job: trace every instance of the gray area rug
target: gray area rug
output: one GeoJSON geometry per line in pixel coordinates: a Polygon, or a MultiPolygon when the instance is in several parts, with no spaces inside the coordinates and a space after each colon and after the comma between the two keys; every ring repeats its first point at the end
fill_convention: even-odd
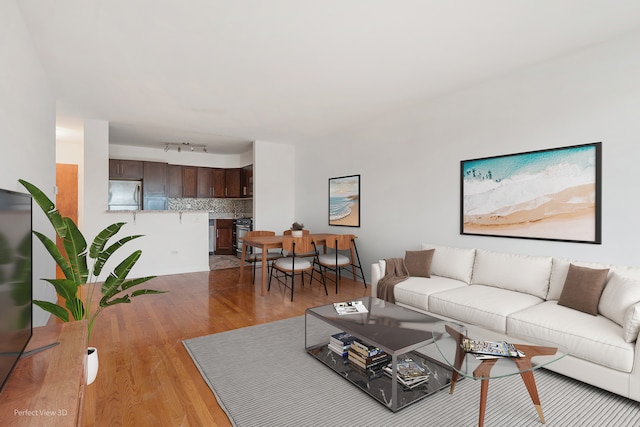
{"type": "MultiPolygon", "coordinates": [[[[458,384],[452,396],[445,389],[395,413],[390,411],[305,352],[304,316],[293,318],[187,340],[183,343],[204,378],[234,425],[242,427],[259,426],[477,426],[480,382],[466,379],[458,384]]],[[[546,426],[640,426],[640,404],[546,370],[536,370],[535,376],[546,420],[546,426]]],[[[486,427],[542,426],[520,376],[491,380],[489,387],[485,423],[486,427]]]]}

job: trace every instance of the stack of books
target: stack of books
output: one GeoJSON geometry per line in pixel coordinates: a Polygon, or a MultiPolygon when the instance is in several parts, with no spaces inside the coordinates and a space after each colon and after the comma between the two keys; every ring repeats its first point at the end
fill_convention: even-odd
{"type": "Polygon", "coordinates": [[[367,370],[375,370],[383,367],[389,363],[391,356],[375,346],[371,346],[357,339],[353,340],[348,351],[348,361],[358,367],[367,370]]]}
{"type": "Polygon", "coordinates": [[[348,356],[348,351],[352,343],[356,338],[345,332],[340,332],[330,336],[330,340],[328,346],[329,349],[345,358],[348,356]]]}
{"type": "MultiPolygon", "coordinates": [[[[420,365],[411,358],[398,359],[397,366],[397,379],[399,383],[408,388],[412,389],[427,382],[430,376],[430,371],[426,368],[420,365]]],[[[392,376],[392,367],[390,363],[384,367],[384,371],[388,376],[392,376]]]]}

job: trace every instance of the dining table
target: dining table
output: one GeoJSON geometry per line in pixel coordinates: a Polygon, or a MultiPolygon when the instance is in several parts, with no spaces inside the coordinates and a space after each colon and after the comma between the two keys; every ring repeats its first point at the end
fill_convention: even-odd
{"type": "MultiPolygon", "coordinates": [[[[243,241],[241,258],[240,273],[239,280],[242,284],[244,276],[244,266],[247,248],[250,247],[257,248],[264,252],[268,251],[270,249],[282,249],[282,246],[284,235],[276,235],[274,236],[264,236],[244,237],[243,241]]],[[[262,267],[261,276],[261,294],[263,297],[266,293],[267,267],[267,257],[263,256],[261,262],[262,267]]],[[[334,235],[336,233],[312,233],[307,236],[312,238],[316,246],[325,246],[327,236],[334,235]]]]}

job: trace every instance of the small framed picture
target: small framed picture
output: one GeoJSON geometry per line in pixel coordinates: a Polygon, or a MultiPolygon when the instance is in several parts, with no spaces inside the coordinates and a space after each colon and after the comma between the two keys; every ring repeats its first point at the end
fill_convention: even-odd
{"type": "Polygon", "coordinates": [[[333,178],[329,178],[329,204],[328,221],[329,225],[339,226],[360,227],[360,174],[333,178]]]}

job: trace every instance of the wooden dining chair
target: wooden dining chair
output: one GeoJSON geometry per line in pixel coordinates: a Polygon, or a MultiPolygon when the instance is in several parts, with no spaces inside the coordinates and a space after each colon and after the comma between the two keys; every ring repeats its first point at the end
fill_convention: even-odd
{"type": "Polygon", "coordinates": [[[336,292],[337,294],[342,270],[350,268],[354,280],[359,277],[366,288],[367,286],[363,270],[355,242],[356,236],[352,234],[334,235],[330,235],[326,237],[325,247],[326,253],[318,255],[316,263],[321,271],[332,271],[335,275],[336,292]]]}
{"type": "MultiPolygon", "coordinates": [[[[301,284],[304,285],[304,273],[311,274],[314,269],[314,262],[316,262],[318,254],[315,244],[312,238],[308,236],[298,237],[292,237],[284,236],[282,244],[283,249],[290,254],[290,256],[278,258],[272,265],[269,279],[268,290],[270,290],[273,277],[275,276],[278,281],[286,287],[290,287],[291,291],[291,302],[293,298],[295,279],[296,274],[301,276],[301,284]],[[309,253],[313,253],[314,260],[309,260],[309,253]],[[288,285],[288,278],[291,278],[291,286],[288,285]]],[[[321,278],[325,290],[325,294],[328,295],[324,274],[322,274],[321,278]]]]}
{"type": "MultiPolygon", "coordinates": [[[[299,254],[299,256],[303,257],[307,257],[311,258],[315,255],[313,251],[310,252],[304,255],[303,254],[299,254]]],[[[292,229],[288,229],[283,231],[283,236],[291,236],[292,234],[292,229]]],[[[302,231],[303,236],[306,236],[310,234],[310,230],[304,229],[302,231]]],[[[283,256],[290,256],[284,248],[283,248],[281,252],[283,256]]]]}
{"type": "MultiPolygon", "coordinates": [[[[252,283],[255,279],[256,264],[260,264],[261,266],[263,256],[266,254],[262,252],[253,252],[246,255],[245,262],[249,262],[252,263],[252,283]]],[[[245,235],[247,237],[254,237],[275,236],[276,233],[274,231],[262,230],[253,230],[251,231],[247,231],[245,235]]],[[[278,248],[277,251],[266,251],[267,265],[269,269],[274,260],[278,259],[282,256],[281,252],[278,248]]]]}

